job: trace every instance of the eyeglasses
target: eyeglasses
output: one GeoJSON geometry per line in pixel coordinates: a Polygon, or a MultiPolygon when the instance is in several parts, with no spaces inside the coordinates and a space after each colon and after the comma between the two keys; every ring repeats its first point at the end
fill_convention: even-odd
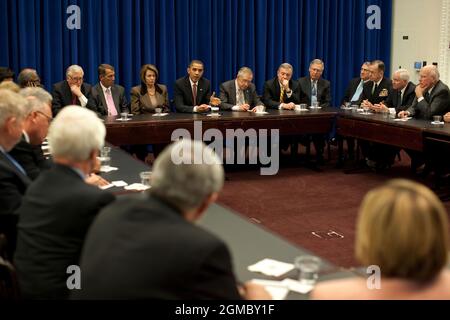
{"type": "Polygon", "coordinates": [[[51,123],[53,119],[53,117],[49,116],[44,113],[40,111],[35,111],[38,113],[42,115],[47,119],[48,123],[51,123]]]}
{"type": "Polygon", "coordinates": [[[67,76],[72,80],[78,82],[83,80],[83,77],[77,77],[67,76]]]}

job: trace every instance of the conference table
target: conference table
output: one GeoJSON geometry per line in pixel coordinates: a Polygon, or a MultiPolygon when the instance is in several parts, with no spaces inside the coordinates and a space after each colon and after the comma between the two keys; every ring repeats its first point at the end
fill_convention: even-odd
{"type": "MultiPolygon", "coordinates": [[[[200,226],[215,234],[225,242],[230,249],[236,276],[241,281],[247,281],[252,279],[281,280],[288,277],[294,279],[298,277],[297,271],[294,270],[279,278],[270,277],[248,271],[247,267],[265,258],[269,258],[288,263],[293,263],[296,257],[302,255],[314,255],[313,253],[292,244],[262,227],[251,222],[248,218],[218,204],[213,204],[200,221],[200,226]]],[[[143,171],[148,171],[152,169],[142,162],[135,159],[119,148],[111,147],[111,166],[119,168],[119,170],[103,173],[102,176],[109,181],[123,180],[130,184],[140,182],[139,173],[143,171]]],[[[351,277],[357,275],[353,271],[347,270],[334,265],[322,258],[322,266],[319,276],[319,281],[351,277]]],[[[131,193],[123,188],[114,187],[107,190],[121,196],[131,193]]],[[[286,299],[308,299],[308,295],[290,292],[286,299]]]]}
{"type": "Polygon", "coordinates": [[[213,116],[209,113],[202,114],[198,113],[171,113],[162,117],[149,114],[133,115],[129,121],[122,121],[117,117],[103,117],[107,131],[106,140],[113,145],[148,144],[162,144],[171,142],[173,132],[178,129],[186,129],[194,139],[195,129],[200,130],[197,134],[202,134],[209,129],[218,129],[225,137],[226,129],[235,130],[240,129],[244,130],[253,129],[257,130],[264,129],[278,129],[281,136],[303,134],[326,134],[331,131],[338,111],[332,107],[323,109],[302,111],[286,110],[276,110],[268,109],[266,114],[258,114],[251,112],[221,111],[219,116],[213,116]]]}
{"type": "MultiPolygon", "coordinates": [[[[376,113],[364,114],[359,112],[345,111],[340,111],[337,120],[337,130],[339,141],[339,159],[342,159],[342,137],[350,137],[390,145],[409,150],[424,152],[426,156],[431,156],[431,152],[447,147],[450,143],[450,124],[448,123],[437,125],[428,120],[412,119],[405,121],[385,115],[376,113]]],[[[441,151],[441,154],[447,155],[441,151]]]]}

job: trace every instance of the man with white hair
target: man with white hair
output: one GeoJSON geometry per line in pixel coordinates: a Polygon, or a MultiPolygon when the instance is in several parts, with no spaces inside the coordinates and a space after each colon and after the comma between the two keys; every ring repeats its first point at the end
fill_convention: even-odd
{"type": "Polygon", "coordinates": [[[230,80],[225,82],[220,85],[220,99],[221,101],[220,108],[224,110],[241,111],[256,110],[255,107],[263,104],[259,98],[254,84],[252,83],[253,77],[253,73],[251,69],[247,67],[242,67],[238,72],[236,79],[230,80]]]}
{"type": "Polygon", "coordinates": [[[415,118],[428,120],[432,119],[434,115],[439,115],[443,116],[450,108],[450,92],[449,87],[439,80],[439,72],[436,66],[432,65],[427,65],[420,70],[420,76],[419,85],[416,86],[415,91],[416,96],[411,106],[405,111],[399,112],[398,116],[402,118],[410,116],[415,118]]]}
{"type": "MultiPolygon", "coordinates": [[[[216,200],[224,182],[224,170],[217,155],[202,142],[185,139],[169,146],[158,156],[153,167],[152,186],[148,194],[143,194],[138,198],[124,198],[103,210],[93,223],[86,239],[81,260],[82,280],[82,288],[73,292],[72,299],[182,299],[186,300],[211,299],[241,299],[232,269],[230,253],[224,242],[206,230],[195,225],[195,221],[199,219],[209,206],[216,200]]],[[[244,298],[269,299],[268,295],[261,287],[246,283],[244,298]]]]}
{"type": "Polygon", "coordinates": [[[0,234],[4,234],[8,240],[7,251],[8,257],[10,258],[14,248],[17,217],[14,212],[20,205],[23,195],[31,182],[22,166],[9,155],[9,151],[19,142],[22,134],[24,120],[29,112],[29,105],[25,98],[9,90],[0,90],[0,234]]]}
{"type": "Polygon", "coordinates": [[[61,111],[50,126],[48,139],[53,158],[54,164],[49,170],[43,171],[29,188],[17,212],[19,216],[17,246],[14,262],[16,266],[21,292],[25,299],[63,299],[68,295],[67,278],[67,268],[72,265],[78,265],[81,249],[89,226],[100,209],[114,200],[113,195],[85,183],[84,179],[94,168],[99,150],[103,147],[106,131],[104,125],[94,112],[77,106],[69,106],[61,111]]]}
{"type": "Polygon", "coordinates": [[[51,108],[52,96],[42,88],[29,88],[21,89],[20,95],[27,99],[31,107],[31,111],[25,120],[23,133],[20,142],[11,150],[10,154],[25,170],[29,178],[33,180],[37,178],[41,170],[50,168],[50,162],[44,158],[41,145],[47,135],[49,126],[53,118],[51,108]]]}
{"type": "Polygon", "coordinates": [[[414,100],[415,96],[415,91],[416,85],[408,80],[410,79],[408,70],[404,69],[399,69],[394,72],[392,79],[392,89],[389,93],[387,99],[379,104],[373,105],[369,103],[372,110],[376,112],[388,112],[390,108],[391,110],[395,110],[395,113],[408,109],[412,104],[414,100]]]}
{"type": "Polygon", "coordinates": [[[59,111],[66,106],[71,105],[79,105],[83,107],[87,106],[90,95],[91,89],[91,85],[83,82],[84,72],[80,66],[76,65],[72,65],[67,68],[66,73],[66,78],[67,79],[53,85],[53,89],[52,94],[53,98],[52,109],[54,115],[56,116],[59,111]]]}

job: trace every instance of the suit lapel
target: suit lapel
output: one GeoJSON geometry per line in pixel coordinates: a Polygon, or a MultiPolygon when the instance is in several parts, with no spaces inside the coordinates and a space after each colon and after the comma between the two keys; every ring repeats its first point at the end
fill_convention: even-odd
{"type": "Polygon", "coordinates": [[[309,101],[311,101],[311,80],[309,76],[308,78],[307,76],[305,85],[306,87],[306,93],[309,101]]]}
{"type": "MultiPolygon", "coordinates": [[[[194,104],[192,93],[192,88],[190,82],[189,76],[188,76],[186,77],[185,78],[184,84],[185,86],[185,91],[187,94],[189,98],[190,104],[191,105],[193,106],[194,104]]],[[[197,88],[197,102],[199,101],[198,92],[198,85],[197,88]]]]}
{"type": "Polygon", "coordinates": [[[203,100],[203,97],[206,91],[204,85],[204,81],[202,77],[198,82],[197,93],[197,104],[202,104],[199,102],[203,100]]]}
{"type": "MultiPolygon", "coordinates": [[[[64,97],[65,103],[65,105],[72,105],[72,93],[68,83],[66,79],[63,83],[62,88],[62,92],[64,97]]],[[[76,105],[79,105],[79,102],[77,98],[76,101],[76,105]]]]}
{"type": "Polygon", "coordinates": [[[116,109],[119,115],[121,112],[119,102],[119,95],[118,88],[115,86],[111,86],[111,90],[114,103],[116,109]]]}
{"type": "Polygon", "coordinates": [[[107,115],[108,113],[108,109],[106,101],[102,88],[99,83],[96,87],[97,92],[100,99],[100,101],[107,115]]]}
{"type": "Polygon", "coordinates": [[[31,181],[28,176],[24,175],[0,150],[0,161],[2,162],[14,172],[24,184],[24,185],[28,185],[32,182],[31,181]]]}

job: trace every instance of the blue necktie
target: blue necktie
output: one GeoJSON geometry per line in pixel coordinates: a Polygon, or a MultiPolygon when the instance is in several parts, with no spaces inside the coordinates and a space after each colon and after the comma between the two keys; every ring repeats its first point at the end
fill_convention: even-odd
{"type": "Polygon", "coordinates": [[[353,101],[357,101],[359,100],[363,90],[363,86],[364,82],[361,80],[353,96],[350,101],[353,102],[353,101]]]}
{"type": "Polygon", "coordinates": [[[21,165],[12,157],[7,153],[5,151],[4,154],[9,161],[23,174],[26,176],[27,176],[26,172],[25,171],[21,165]]]}
{"type": "Polygon", "coordinates": [[[311,105],[313,105],[315,104],[313,103],[318,101],[317,96],[317,85],[315,81],[312,82],[311,99],[311,105]]]}

